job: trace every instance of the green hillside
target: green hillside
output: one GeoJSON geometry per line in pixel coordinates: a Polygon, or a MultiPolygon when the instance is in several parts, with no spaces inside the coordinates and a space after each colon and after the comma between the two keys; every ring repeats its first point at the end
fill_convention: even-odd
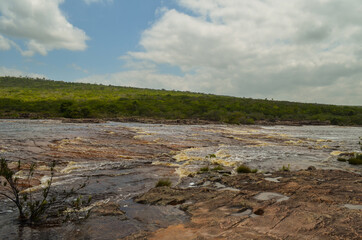
{"type": "Polygon", "coordinates": [[[185,92],[175,91],[155,90],[124,87],[108,86],[93,84],[73,83],[38,79],[11,77],[0,77],[0,118],[54,118],[58,117],[75,118],[104,118],[133,117],[163,119],[198,119],[230,123],[253,123],[257,121],[306,121],[327,122],[340,125],[362,125],[362,106],[342,106],[261,100],[185,92]]]}

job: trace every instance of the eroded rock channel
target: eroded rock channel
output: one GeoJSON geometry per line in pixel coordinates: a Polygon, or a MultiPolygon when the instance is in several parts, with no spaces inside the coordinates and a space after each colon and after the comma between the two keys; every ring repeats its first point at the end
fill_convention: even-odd
{"type": "Polygon", "coordinates": [[[304,126],[300,127],[284,126],[268,127],[256,126],[200,125],[171,125],[109,122],[96,124],[68,123],[52,120],[0,120],[0,155],[12,161],[37,162],[37,176],[31,188],[40,189],[46,177],[48,164],[53,160],[57,162],[54,186],[68,188],[89,177],[89,183],[82,191],[93,196],[91,216],[79,224],[69,222],[57,226],[29,227],[17,224],[17,211],[10,202],[0,197],[0,239],[213,239],[357,239],[361,236],[362,214],[362,190],[361,167],[336,161],[338,154],[358,150],[358,137],[362,135],[362,129],[325,126],[304,126]],[[236,174],[234,168],[242,163],[259,170],[256,174],[236,174]],[[156,181],[168,178],[172,183],[172,187],[154,188],[156,181]],[[277,171],[284,166],[292,171],[277,171]]]}

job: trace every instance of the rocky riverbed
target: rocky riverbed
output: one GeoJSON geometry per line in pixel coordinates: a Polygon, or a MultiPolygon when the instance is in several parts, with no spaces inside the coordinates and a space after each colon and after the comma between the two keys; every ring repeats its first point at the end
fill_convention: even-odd
{"type": "Polygon", "coordinates": [[[362,233],[362,182],[361,175],[335,170],[318,170],[311,168],[307,170],[302,170],[294,172],[274,172],[270,174],[240,174],[236,176],[205,176],[205,179],[193,188],[171,188],[167,187],[155,188],[136,198],[137,202],[154,205],[177,205],[190,216],[190,221],[185,223],[172,225],[164,229],[160,229],[152,233],[138,234],[127,239],[170,239],[170,235],[174,239],[361,239],[362,233]]]}
{"type": "Polygon", "coordinates": [[[30,227],[18,224],[16,208],[4,198],[0,198],[0,239],[172,239],[211,239],[359,239],[361,232],[362,201],[361,192],[361,167],[337,161],[339,154],[359,150],[358,137],[362,135],[362,128],[354,127],[310,126],[255,126],[205,125],[177,125],[109,122],[91,123],[69,123],[53,120],[0,120],[0,155],[15,163],[19,160],[25,163],[35,162],[37,166],[35,177],[30,188],[35,191],[41,188],[49,173],[48,165],[51,161],[56,160],[54,188],[68,189],[89,178],[89,183],[81,193],[92,195],[91,216],[80,223],[68,222],[56,225],[30,227]],[[235,169],[240,163],[259,170],[257,174],[236,174],[235,169]],[[159,179],[170,179],[172,187],[153,188],[159,179]],[[278,171],[283,167],[292,171],[278,171]]]}

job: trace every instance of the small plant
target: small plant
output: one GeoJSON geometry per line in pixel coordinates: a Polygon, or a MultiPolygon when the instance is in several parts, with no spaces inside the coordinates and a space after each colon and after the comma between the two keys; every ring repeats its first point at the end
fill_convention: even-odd
{"type": "MultiPolygon", "coordinates": [[[[339,161],[344,162],[348,162],[349,164],[356,165],[362,165],[362,153],[346,153],[348,154],[343,154],[345,155],[349,157],[350,158],[344,158],[340,157],[336,159],[339,161]]],[[[361,144],[362,137],[359,137],[360,141],[357,143],[361,146],[360,147],[362,151],[362,142],[361,144]]]]}
{"type": "Polygon", "coordinates": [[[278,169],[281,171],[284,171],[289,172],[290,170],[290,164],[288,164],[288,166],[283,165],[282,168],[278,169]]]}
{"type": "Polygon", "coordinates": [[[155,187],[161,187],[165,186],[167,187],[171,187],[172,183],[169,179],[161,179],[156,183],[155,187]]]}
{"type": "Polygon", "coordinates": [[[255,173],[259,170],[257,169],[252,169],[245,165],[241,165],[237,167],[236,170],[237,173],[255,173]]]}
{"type": "Polygon", "coordinates": [[[220,165],[217,166],[211,169],[213,171],[220,171],[225,169],[220,165]]]}
{"type": "MultiPolygon", "coordinates": [[[[46,213],[53,208],[57,208],[60,212],[56,215],[61,215],[67,218],[71,218],[70,213],[80,207],[90,203],[92,197],[88,197],[88,201],[82,201],[82,196],[78,196],[75,200],[67,201],[66,200],[74,195],[76,192],[85,187],[86,183],[84,183],[76,190],[72,189],[70,192],[64,191],[62,199],[58,199],[60,193],[50,193],[51,188],[55,171],[54,169],[55,165],[55,161],[52,162],[50,166],[50,176],[45,185],[40,192],[36,192],[29,188],[31,185],[31,181],[34,175],[36,164],[31,162],[26,178],[21,178],[16,175],[22,170],[21,162],[19,161],[16,169],[9,168],[9,162],[3,158],[0,159],[0,195],[4,196],[13,202],[16,206],[19,212],[19,219],[24,223],[36,224],[41,222],[43,218],[45,219],[46,213]],[[62,211],[58,209],[64,209],[62,211]]],[[[89,215],[88,211],[87,215],[89,215]]]]}
{"type": "Polygon", "coordinates": [[[348,159],[340,157],[337,159],[337,160],[341,162],[347,162],[348,160],[348,159]]]}
{"type": "Polygon", "coordinates": [[[203,173],[211,171],[210,170],[208,166],[204,167],[203,167],[199,169],[199,173],[203,173]]]}
{"type": "Polygon", "coordinates": [[[209,154],[205,157],[208,158],[216,158],[216,155],[214,154],[209,154]]]}
{"type": "Polygon", "coordinates": [[[348,160],[349,164],[356,165],[361,165],[362,163],[362,154],[355,154],[355,156],[349,159],[348,160]]]}

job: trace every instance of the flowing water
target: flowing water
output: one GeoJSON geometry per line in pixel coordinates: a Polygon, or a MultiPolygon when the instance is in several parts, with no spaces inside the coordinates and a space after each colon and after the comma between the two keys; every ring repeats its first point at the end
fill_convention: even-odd
{"type": "Polygon", "coordinates": [[[160,178],[169,178],[175,186],[183,178],[191,178],[201,167],[217,164],[232,168],[242,163],[265,172],[277,170],[284,166],[293,170],[304,169],[311,165],[318,168],[341,169],[361,173],[361,166],[354,166],[336,160],[340,153],[359,151],[358,141],[362,134],[362,127],[310,126],[241,126],[219,125],[171,125],[109,122],[96,124],[65,123],[55,120],[0,120],[0,156],[15,162],[19,160],[25,163],[37,162],[37,170],[33,190],[40,189],[48,178],[48,164],[55,159],[57,164],[53,187],[69,188],[89,177],[89,183],[83,191],[93,196],[93,205],[115,202],[125,214],[121,217],[117,216],[101,216],[88,219],[80,224],[69,223],[54,227],[37,228],[18,225],[16,218],[16,210],[10,202],[0,198],[0,239],[116,239],[141,231],[149,231],[172,224],[181,223],[189,218],[175,206],[160,207],[137,204],[132,201],[133,197],[152,188],[160,178]]]}

